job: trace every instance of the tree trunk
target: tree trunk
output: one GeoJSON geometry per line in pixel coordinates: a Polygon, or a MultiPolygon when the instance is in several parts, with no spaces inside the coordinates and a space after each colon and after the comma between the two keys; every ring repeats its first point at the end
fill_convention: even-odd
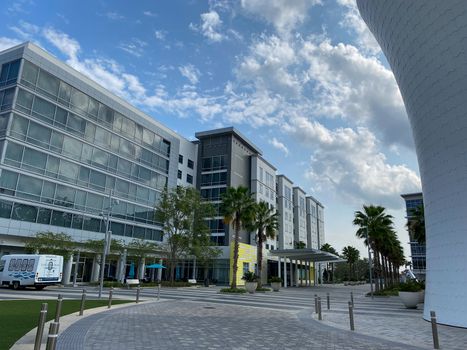
{"type": "Polygon", "coordinates": [[[375,248],[373,248],[374,256],[374,272],[376,280],[375,283],[375,290],[377,293],[380,289],[380,285],[379,283],[380,277],[380,266],[379,253],[377,249],[375,248]]]}
{"type": "Polygon", "coordinates": [[[234,252],[233,256],[234,262],[233,260],[232,275],[232,279],[231,288],[233,289],[237,288],[237,277],[238,263],[239,243],[239,236],[240,224],[239,220],[235,220],[234,225],[235,234],[234,241],[234,252]]]}
{"type": "Polygon", "coordinates": [[[257,266],[259,279],[258,281],[257,288],[261,288],[262,286],[262,270],[263,250],[263,233],[259,231],[258,232],[257,252],[257,266]]]}

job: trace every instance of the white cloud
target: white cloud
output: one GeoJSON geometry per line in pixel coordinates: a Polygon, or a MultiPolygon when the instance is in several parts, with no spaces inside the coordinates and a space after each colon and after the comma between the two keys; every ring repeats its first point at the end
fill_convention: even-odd
{"type": "Polygon", "coordinates": [[[125,42],[121,42],[118,47],[124,51],[136,57],[141,57],[144,53],[144,49],[147,45],[148,44],[144,41],[137,38],[132,38],[131,41],[125,42]]]}
{"type": "Polygon", "coordinates": [[[104,16],[111,20],[121,20],[125,18],[124,16],[116,12],[112,11],[105,13],[104,16]]]}
{"type": "Polygon", "coordinates": [[[286,157],[288,156],[289,152],[288,148],[286,147],[284,143],[283,143],[276,139],[278,138],[273,137],[269,142],[273,147],[283,152],[286,157]]]}
{"type": "Polygon", "coordinates": [[[191,64],[186,65],[178,67],[180,73],[186,78],[189,80],[192,85],[196,85],[198,82],[201,74],[199,70],[191,64]]]}
{"type": "Polygon", "coordinates": [[[202,23],[198,26],[190,22],[190,29],[201,32],[204,37],[208,38],[212,42],[219,42],[225,39],[225,35],[221,34],[219,31],[222,24],[222,20],[220,19],[219,15],[216,11],[212,10],[210,12],[204,13],[200,15],[202,23]]]}
{"type": "Polygon", "coordinates": [[[307,75],[314,85],[314,96],[316,113],[325,116],[341,117],[357,125],[370,125],[383,139],[387,145],[398,144],[403,145],[410,149],[414,148],[407,117],[400,92],[392,72],[381,64],[375,57],[365,57],[355,46],[343,44],[332,45],[329,41],[318,42],[309,41],[304,43],[300,51],[301,55],[308,65],[307,75]]]}
{"type": "Polygon", "coordinates": [[[241,6],[246,12],[259,17],[265,20],[269,23],[273,25],[280,34],[287,34],[294,29],[300,24],[304,22],[307,17],[309,9],[317,4],[321,4],[321,0],[296,0],[292,1],[288,0],[241,0],[241,6]]]}
{"type": "Polygon", "coordinates": [[[420,190],[420,180],[415,172],[404,165],[393,165],[388,163],[386,157],[379,149],[379,145],[374,134],[366,128],[338,128],[331,131],[321,124],[303,117],[294,117],[286,124],[284,129],[295,139],[299,140],[312,151],[310,161],[310,168],[307,175],[317,190],[323,191],[330,190],[351,202],[359,204],[366,202],[381,204],[390,208],[400,208],[400,204],[399,194],[420,190]]]}
{"type": "Polygon", "coordinates": [[[157,17],[157,14],[151,11],[147,10],[148,11],[144,11],[143,13],[145,16],[152,17],[157,17]]]}
{"type": "Polygon", "coordinates": [[[355,0],[338,0],[338,3],[345,8],[344,19],[339,23],[342,27],[347,28],[355,33],[357,37],[356,41],[359,47],[369,53],[373,54],[377,54],[381,52],[380,47],[373,35],[364,22],[359,13],[356,2],[355,0]]]}
{"type": "Polygon", "coordinates": [[[154,32],[154,36],[157,37],[155,38],[162,41],[165,40],[167,33],[167,31],[161,30],[157,30],[154,32]]]}
{"type": "Polygon", "coordinates": [[[12,47],[20,44],[21,42],[15,39],[4,37],[0,37],[0,51],[2,51],[12,47]]]}
{"type": "Polygon", "coordinates": [[[42,32],[43,36],[56,47],[64,54],[72,59],[76,59],[80,50],[80,45],[75,39],[71,38],[66,34],[62,32],[59,32],[54,29],[49,27],[50,28],[45,28],[42,32]]]}

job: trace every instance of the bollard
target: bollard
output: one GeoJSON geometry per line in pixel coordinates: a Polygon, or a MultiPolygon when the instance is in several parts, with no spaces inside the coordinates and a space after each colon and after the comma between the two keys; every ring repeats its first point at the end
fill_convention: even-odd
{"type": "Polygon", "coordinates": [[[136,303],[139,303],[140,292],[140,288],[138,285],[136,293],[136,303]]]}
{"type": "Polygon", "coordinates": [[[331,294],[327,293],[327,309],[330,310],[330,295],[331,294]]]}
{"type": "Polygon", "coordinates": [[[350,328],[353,332],[355,330],[354,325],[354,318],[352,302],[350,300],[348,303],[349,311],[350,327],[350,328]]]}
{"type": "Polygon", "coordinates": [[[60,319],[61,316],[61,312],[63,299],[61,294],[59,294],[57,300],[56,310],[55,317],[54,321],[58,323],[60,319]]]}
{"type": "Polygon", "coordinates": [[[430,311],[431,320],[432,330],[433,339],[434,349],[440,349],[439,342],[437,326],[437,323],[435,311],[430,311]]]}
{"type": "Polygon", "coordinates": [[[318,297],[316,293],[314,297],[315,305],[315,313],[318,313],[318,297]]]}
{"type": "Polygon", "coordinates": [[[44,329],[44,325],[46,321],[48,304],[46,303],[42,303],[41,308],[38,324],[34,346],[34,350],[40,350],[43,333],[44,329]]]}
{"type": "Polygon", "coordinates": [[[59,327],[59,323],[57,322],[51,322],[50,324],[48,337],[47,339],[46,350],[55,350],[58,336],[59,327]]]}
{"type": "Polygon", "coordinates": [[[112,304],[113,291],[113,287],[111,287],[109,291],[108,307],[108,309],[110,309],[112,304]]]}
{"type": "Polygon", "coordinates": [[[322,314],[321,303],[321,299],[322,298],[318,297],[318,319],[321,320],[322,320],[322,314]]]}
{"type": "Polygon", "coordinates": [[[161,284],[158,284],[157,299],[159,302],[160,298],[160,294],[161,284]]]}
{"type": "Polygon", "coordinates": [[[350,292],[352,307],[353,309],[354,307],[354,301],[353,292],[350,292]]]}
{"type": "Polygon", "coordinates": [[[82,316],[84,312],[85,303],[86,297],[86,291],[87,290],[83,289],[81,301],[80,308],[79,316],[82,316]]]}

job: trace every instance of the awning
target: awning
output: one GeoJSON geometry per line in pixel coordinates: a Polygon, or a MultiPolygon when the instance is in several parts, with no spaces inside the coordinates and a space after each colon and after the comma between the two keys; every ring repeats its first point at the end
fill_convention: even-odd
{"type": "Polygon", "coordinates": [[[292,259],[293,260],[298,260],[316,262],[345,262],[345,260],[334,254],[316,249],[308,248],[303,249],[289,249],[273,250],[269,251],[269,255],[292,259]]]}
{"type": "Polygon", "coordinates": [[[146,268],[160,269],[165,268],[167,267],[164,267],[164,266],[160,264],[154,263],[155,264],[147,265],[146,268]]]}

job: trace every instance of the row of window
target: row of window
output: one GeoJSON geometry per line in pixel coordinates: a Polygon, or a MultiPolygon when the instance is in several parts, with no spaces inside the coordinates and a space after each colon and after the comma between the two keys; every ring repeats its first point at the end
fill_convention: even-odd
{"type": "MultiPolygon", "coordinates": [[[[188,168],[193,169],[194,169],[194,163],[190,158],[189,160],[188,158],[187,163],[188,168]]],[[[179,155],[179,159],[178,160],[180,164],[184,164],[183,163],[184,158],[183,155],[179,155]]]]}
{"type": "MultiPolygon", "coordinates": [[[[61,180],[79,186],[105,192],[110,192],[110,190],[115,190],[117,196],[134,200],[138,199],[152,206],[157,195],[156,191],[143,186],[137,185],[130,181],[123,180],[87,167],[75,164],[71,162],[9,141],[6,149],[4,162],[6,164],[48,177],[61,180]]],[[[145,183],[159,189],[163,189],[167,182],[167,177],[157,174],[153,174],[153,179],[145,179],[145,183]]]]}
{"type": "Polygon", "coordinates": [[[226,162],[225,155],[219,155],[221,156],[206,157],[202,158],[202,171],[208,171],[226,169],[226,162]]]}
{"type": "Polygon", "coordinates": [[[1,68],[0,79],[0,87],[8,85],[16,82],[17,80],[18,75],[20,66],[20,60],[17,60],[3,64],[1,68]]]}
{"type": "Polygon", "coordinates": [[[205,189],[201,189],[201,197],[204,199],[209,200],[207,201],[221,200],[221,198],[222,194],[226,192],[226,188],[224,187],[220,187],[222,188],[215,188],[205,189]]]}
{"type": "Polygon", "coordinates": [[[7,128],[9,117],[9,113],[4,113],[6,114],[0,114],[0,136],[4,136],[7,128]]]}
{"type": "MultiPolygon", "coordinates": [[[[79,214],[75,214],[28,205],[0,200],[0,217],[10,219],[63,227],[96,232],[105,232],[105,220],[94,218],[79,214]]],[[[129,224],[125,224],[111,221],[111,230],[113,235],[158,241],[162,241],[162,233],[160,230],[147,228],[129,224]]]]}
{"type": "MultiPolygon", "coordinates": [[[[34,122],[15,114],[12,124],[10,134],[13,137],[65,156],[89,165],[93,167],[105,170],[123,177],[138,181],[144,184],[162,189],[166,184],[165,176],[149,169],[107,152],[72,138],[54,130],[49,129],[34,122]]],[[[164,164],[164,168],[168,170],[168,161],[159,156],[159,158],[164,164]]]]}
{"type": "Polygon", "coordinates": [[[202,174],[201,177],[201,186],[208,186],[226,184],[227,182],[227,173],[225,172],[216,172],[218,173],[202,174]]]}
{"type": "MultiPolygon", "coordinates": [[[[192,184],[193,184],[193,176],[189,174],[186,174],[186,182],[192,184]]],[[[180,170],[178,170],[177,174],[177,178],[181,180],[183,177],[182,171],[180,170]]]]}
{"type": "MultiPolygon", "coordinates": [[[[105,129],[90,122],[53,104],[24,90],[19,89],[16,105],[16,109],[22,112],[33,116],[38,119],[86,140],[89,142],[110,150],[120,155],[162,170],[168,172],[168,160],[160,156],[149,150],[139,146],[116,134],[111,133],[105,129]]],[[[168,157],[168,150],[162,154],[168,157]]],[[[167,142],[159,138],[162,143],[167,142]]]]}
{"type": "Polygon", "coordinates": [[[1,91],[0,92],[0,111],[11,109],[14,97],[15,88],[11,88],[1,91]]]}
{"type": "Polygon", "coordinates": [[[68,107],[75,112],[80,114],[106,126],[117,133],[121,133],[125,136],[139,143],[147,146],[166,155],[170,154],[170,143],[151,131],[94,99],[43,70],[28,61],[24,61],[21,83],[33,89],[64,106],[68,107]]]}
{"type": "MultiPolygon", "coordinates": [[[[0,180],[0,193],[25,199],[78,210],[92,213],[101,212],[110,206],[108,197],[88,192],[75,189],[70,187],[39,179],[23,174],[19,174],[3,169],[0,180]]],[[[118,205],[114,205],[112,209],[113,215],[122,219],[152,224],[156,224],[153,209],[130,203],[123,201],[119,201],[118,205]]]]}

